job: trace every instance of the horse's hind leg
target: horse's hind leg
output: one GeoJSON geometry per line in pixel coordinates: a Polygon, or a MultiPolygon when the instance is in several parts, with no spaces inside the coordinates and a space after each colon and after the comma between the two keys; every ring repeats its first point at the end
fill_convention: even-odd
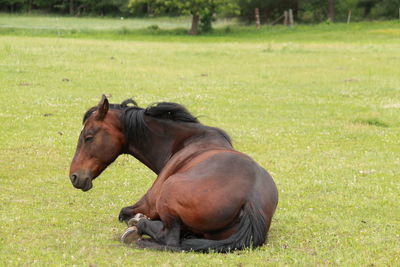
{"type": "Polygon", "coordinates": [[[138,230],[141,235],[145,234],[150,236],[152,238],[160,245],[164,245],[166,246],[178,248],[180,243],[180,235],[181,227],[179,222],[175,222],[171,224],[171,227],[166,227],[162,221],[156,220],[141,219],[137,225],[138,230]]]}

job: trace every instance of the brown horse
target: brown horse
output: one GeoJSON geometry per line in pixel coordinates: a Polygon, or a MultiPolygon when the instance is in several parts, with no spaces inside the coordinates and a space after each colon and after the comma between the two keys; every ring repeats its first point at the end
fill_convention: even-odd
{"type": "Polygon", "coordinates": [[[222,252],[249,247],[261,246],[265,241],[278,200],[278,194],[276,186],[270,175],[250,157],[233,149],[229,136],[223,130],[203,125],[182,106],[175,103],[161,102],[145,109],[138,107],[134,101],[129,99],[120,104],[110,104],[104,94],[99,104],[86,112],[83,121],[84,126],[80,134],[76,153],[70,167],[70,178],[74,187],[86,191],[92,188],[92,181],[121,154],[125,153],[133,156],[159,175],[150,189],[138,202],[121,210],[118,220],[127,222],[137,214],[141,213],[149,217],[140,219],[137,225],[139,233],[149,235],[151,239],[137,241],[141,247],[160,248],[173,250],[198,251],[206,252],[210,250],[222,252]]]}

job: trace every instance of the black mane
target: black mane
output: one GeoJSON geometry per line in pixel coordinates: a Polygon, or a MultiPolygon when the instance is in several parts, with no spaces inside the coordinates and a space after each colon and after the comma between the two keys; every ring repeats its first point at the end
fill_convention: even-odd
{"type": "MultiPolygon", "coordinates": [[[[179,104],[170,102],[159,102],[151,105],[144,109],[144,108],[139,107],[135,101],[131,99],[127,99],[120,104],[109,104],[109,108],[119,110],[122,112],[121,120],[126,138],[127,141],[140,146],[146,139],[150,131],[144,119],[144,115],[150,116],[155,118],[187,123],[200,123],[197,118],[192,115],[185,107],[179,104]]],[[[84,114],[83,123],[88,119],[93,112],[97,110],[97,107],[92,107],[84,114]]],[[[215,128],[221,135],[231,143],[231,140],[228,134],[217,128],[215,128]]]]}
{"type": "Polygon", "coordinates": [[[144,115],[150,116],[156,118],[175,121],[184,122],[195,123],[199,123],[198,119],[188,112],[186,108],[181,105],[176,103],[166,102],[160,102],[149,106],[145,110],[137,106],[132,106],[122,109],[122,121],[124,126],[124,130],[126,137],[126,139],[135,144],[140,146],[145,140],[148,135],[149,129],[146,124],[144,120],[144,115]]]}

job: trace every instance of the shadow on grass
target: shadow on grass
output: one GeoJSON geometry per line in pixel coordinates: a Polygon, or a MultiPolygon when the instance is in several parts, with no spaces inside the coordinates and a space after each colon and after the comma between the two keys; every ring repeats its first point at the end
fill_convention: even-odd
{"type": "Polygon", "coordinates": [[[367,119],[358,119],[354,120],[354,123],[359,124],[373,126],[377,127],[381,127],[388,128],[389,126],[390,125],[376,118],[369,118],[367,119]]]}

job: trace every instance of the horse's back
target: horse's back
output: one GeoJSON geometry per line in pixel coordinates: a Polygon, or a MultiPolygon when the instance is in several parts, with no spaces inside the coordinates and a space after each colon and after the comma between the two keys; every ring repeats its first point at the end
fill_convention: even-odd
{"type": "Polygon", "coordinates": [[[269,174],[253,160],[246,155],[235,151],[222,151],[217,153],[211,153],[210,156],[202,159],[192,160],[196,163],[184,167],[167,179],[163,186],[157,206],[158,211],[161,217],[165,214],[173,214],[180,219],[183,223],[193,230],[201,232],[214,231],[225,227],[232,224],[238,217],[242,209],[246,202],[252,201],[257,208],[264,213],[268,226],[270,221],[267,217],[272,217],[271,208],[275,209],[277,196],[275,184],[269,174]]]}

